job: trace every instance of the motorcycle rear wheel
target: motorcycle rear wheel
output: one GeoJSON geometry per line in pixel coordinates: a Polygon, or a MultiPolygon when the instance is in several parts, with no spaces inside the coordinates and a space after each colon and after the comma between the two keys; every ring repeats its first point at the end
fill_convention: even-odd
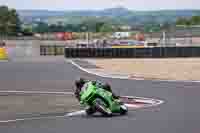
{"type": "Polygon", "coordinates": [[[121,105],[120,110],[120,114],[122,115],[126,115],[128,113],[128,109],[125,105],[121,105]]]}

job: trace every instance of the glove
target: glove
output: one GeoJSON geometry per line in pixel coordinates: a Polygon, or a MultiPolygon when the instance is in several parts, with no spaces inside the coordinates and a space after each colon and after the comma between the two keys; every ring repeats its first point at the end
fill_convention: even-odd
{"type": "Polygon", "coordinates": [[[82,101],[79,102],[81,103],[79,104],[84,105],[84,102],[82,101]]]}
{"type": "Polygon", "coordinates": [[[116,102],[120,104],[124,104],[123,103],[120,99],[115,99],[116,102]]]}
{"type": "Polygon", "coordinates": [[[115,99],[119,99],[121,97],[119,96],[118,96],[113,93],[112,94],[113,98],[115,99]]]}

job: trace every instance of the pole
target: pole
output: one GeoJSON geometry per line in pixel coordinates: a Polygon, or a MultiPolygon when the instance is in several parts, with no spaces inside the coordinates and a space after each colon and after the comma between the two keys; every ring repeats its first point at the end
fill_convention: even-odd
{"type": "Polygon", "coordinates": [[[89,32],[87,32],[87,47],[89,47],[89,32]]]}
{"type": "Polygon", "coordinates": [[[163,32],[163,43],[165,47],[166,45],[166,34],[164,30],[163,32]]]}

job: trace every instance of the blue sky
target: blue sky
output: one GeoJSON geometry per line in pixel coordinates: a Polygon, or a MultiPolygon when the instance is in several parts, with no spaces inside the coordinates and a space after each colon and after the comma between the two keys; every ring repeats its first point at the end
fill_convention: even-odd
{"type": "Polygon", "coordinates": [[[151,10],[170,9],[200,9],[200,0],[0,0],[0,5],[6,5],[13,8],[20,9],[39,9],[58,10],[68,10],[85,9],[83,10],[92,9],[99,9],[110,8],[114,7],[121,6],[134,10],[151,10]]]}

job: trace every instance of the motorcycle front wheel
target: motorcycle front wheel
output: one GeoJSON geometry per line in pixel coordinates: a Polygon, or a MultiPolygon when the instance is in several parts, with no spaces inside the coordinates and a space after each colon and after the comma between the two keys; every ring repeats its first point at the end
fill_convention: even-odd
{"type": "Polygon", "coordinates": [[[105,103],[102,99],[98,98],[95,100],[95,107],[97,111],[101,113],[105,116],[109,116],[108,117],[112,116],[112,113],[109,108],[107,108],[105,103]]]}

